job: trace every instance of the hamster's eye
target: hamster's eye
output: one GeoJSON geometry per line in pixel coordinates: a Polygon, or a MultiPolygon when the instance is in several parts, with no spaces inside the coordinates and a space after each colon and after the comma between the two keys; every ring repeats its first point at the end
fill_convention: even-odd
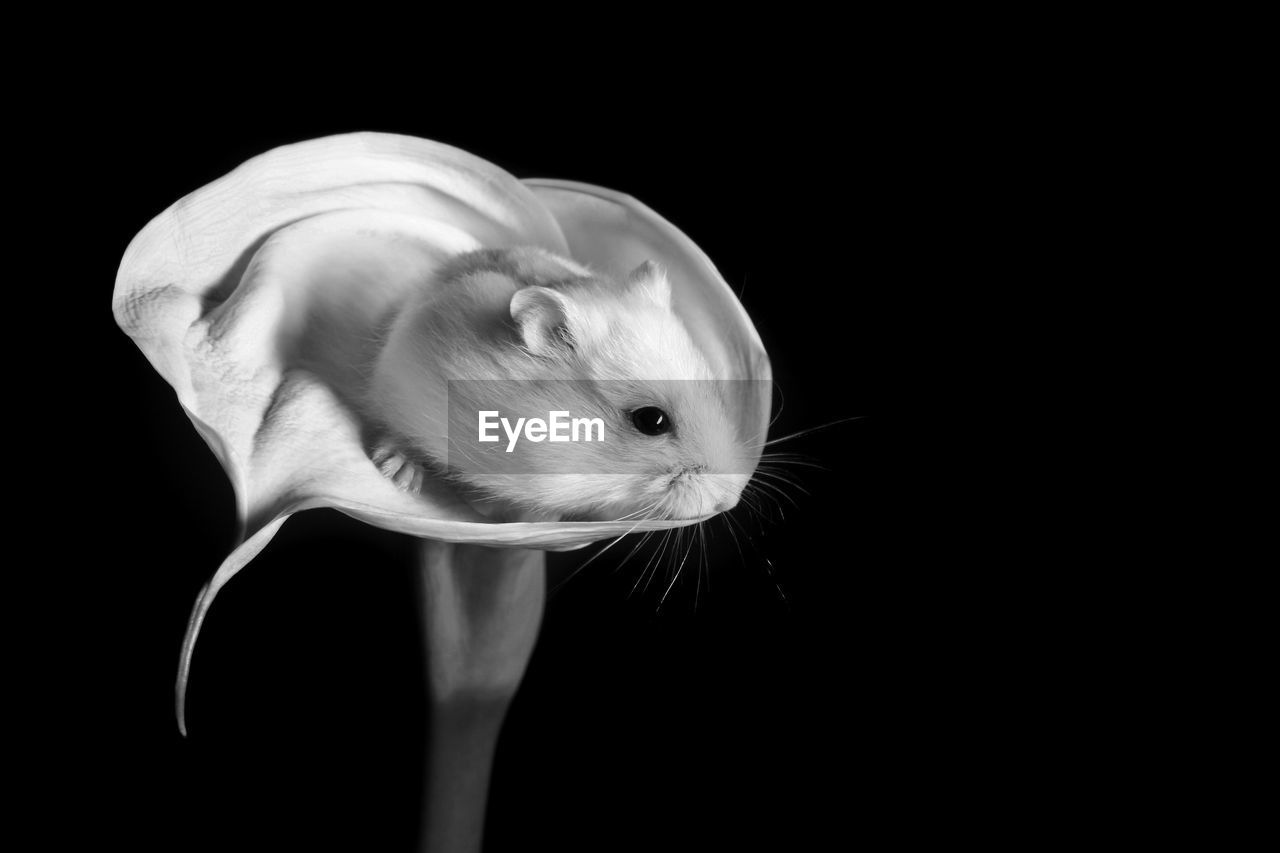
{"type": "Polygon", "coordinates": [[[632,421],[637,430],[646,435],[654,436],[670,432],[672,425],[670,417],[660,408],[649,406],[634,410],[631,414],[632,421]]]}

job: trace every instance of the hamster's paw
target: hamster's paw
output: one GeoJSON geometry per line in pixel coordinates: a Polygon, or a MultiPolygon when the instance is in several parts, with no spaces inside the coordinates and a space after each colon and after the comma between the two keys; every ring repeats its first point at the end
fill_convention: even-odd
{"type": "Polygon", "coordinates": [[[386,444],[376,447],[372,455],[371,459],[380,472],[402,490],[411,494],[420,494],[424,480],[424,473],[422,467],[408,458],[393,445],[386,444]]]}

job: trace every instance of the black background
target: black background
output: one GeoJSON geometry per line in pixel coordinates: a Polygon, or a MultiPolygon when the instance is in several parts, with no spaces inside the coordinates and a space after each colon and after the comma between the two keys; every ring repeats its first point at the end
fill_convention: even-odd
{"type": "MultiPolygon", "coordinates": [[[[1028,715],[1044,698],[1017,689],[1034,657],[1010,638],[1008,574],[988,571],[989,554],[959,520],[975,484],[934,467],[934,460],[964,454],[952,428],[973,414],[955,406],[953,334],[937,338],[973,297],[985,246],[979,190],[991,185],[981,119],[943,88],[851,95],[840,76],[815,75],[824,82],[804,93],[708,87],[679,109],[652,94],[633,107],[590,111],[480,104],[373,107],[354,97],[309,110],[282,104],[211,124],[153,104],[126,104],[92,146],[93,192],[102,228],[84,251],[90,278],[76,282],[95,374],[79,399],[95,432],[95,528],[64,543],[73,597],[74,652],[52,679],[73,690],[65,723],[84,747],[54,769],[59,795],[93,804],[80,813],[100,836],[128,838],[132,849],[412,849],[427,714],[412,602],[412,541],[325,510],[298,515],[217,599],[197,648],[188,705],[189,739],[178,735],[171,700],[179,646],[193,597],[234,543],[233,497],[226,478],[160,378],[112,321],[109,298],[119,260],[132,236],[173,201],[273,146],[355,129],[399,132],[453,143],[522,177],[559,177],[607,186],[641,198],[701,245],[742,298],[770,353],[782,405],[774,437],[862,415],[784,444],[824,467],[796,469],[792,498],[760,518],[734,511],[754,537],[735,546],[719,524],[709,548],[710,584],[678,583],[660,607],[664,583],[631,593],[645,559],[621,565],[625,542],[567,581],[566,576],[597,549],[550,557],[552,592],[537,649],[500,741],[488,812],[486,850],[734,849],[762,844],[788,850],[822,849],[847,836],[896,842],[1007,832],[1009,812],[1034,809],[1038,795],[1021,781],[1043,747],[1020,744],[1028,715]]],[[[1034,592],[1018,618],[1035,621],[1034,592]]]]}

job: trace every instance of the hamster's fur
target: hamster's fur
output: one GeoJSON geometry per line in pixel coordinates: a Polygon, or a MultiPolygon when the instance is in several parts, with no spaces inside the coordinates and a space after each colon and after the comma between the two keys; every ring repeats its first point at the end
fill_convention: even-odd
{"type": "Polygon", "coordinates": [[[729,416],[715,375],[671,307],[671,285],[662,269],[646,261],[618,282],[541,248],[475,250],[455,256],[406,301],[391,323],[373,371],[366,405],[387,434],[375,453],[375,462],[404,489],[417,490],[428,472],[443,474],[480,507],[496,508],[500,519],[697,518],[734,507],[748,478],[745,450],[729,416]],[[541,444],[521,457],[520,468],[497,448],[480,459],[445,438],[475,432],[478,410],[569,411],[576,417],[601,417],[609,440],[599,443],[541,444]],[[675,427],[667,434],[643,434],[633,421],[632,412],[653,405],[664,410],[675,427]],[[455,413],[451,424],[448,380],[512,380],[453,387],[455,413]],[[577,380],[547,386],[533,380],[577,380]],[[471,412],[467,422],[456,413],[471,412]]]}

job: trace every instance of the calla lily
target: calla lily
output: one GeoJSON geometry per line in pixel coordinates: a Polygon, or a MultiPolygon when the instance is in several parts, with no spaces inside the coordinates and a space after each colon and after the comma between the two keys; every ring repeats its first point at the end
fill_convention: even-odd
{"type": "MultiPolygon", "coordinates": [[[[442,483],[428,483],[420,496],[396,488],[372,463],[354,401],[375,340],[376,323],[445,257],[471,248],[536,245],[617,275],[648,259],[664,264],[672,281],[674,307],[721,378],[768,380],[770,366],[757,332],[726,282],[693,241],[636,199],[607,189],[559,180],[518,180],[493,164],[445,144],[400,135],[363,133],[324,138],[273,149],[180,200],[147,224],[129,245],[118,271],[113,300],[115,319],[174,390],[182,407],[224,467],[234,486],[241,543],[218,568],[195,602],[182,651],[177,688],[178,723],[185,733],[183,699],[196,636],[217,591],[258,554],[292,513],[329,506],[375,526],[432,540],[428,558],[458,571],[479,562],[535,564],[541,579],[542,550],[502,557],[493,548],[568,549],[632,532],[674,527],[698,521],[493,523],[481,516],[442,483]]],[[[741,398],[740,433],[763,440],[770,406],[766,385],[741,398]]]]}

